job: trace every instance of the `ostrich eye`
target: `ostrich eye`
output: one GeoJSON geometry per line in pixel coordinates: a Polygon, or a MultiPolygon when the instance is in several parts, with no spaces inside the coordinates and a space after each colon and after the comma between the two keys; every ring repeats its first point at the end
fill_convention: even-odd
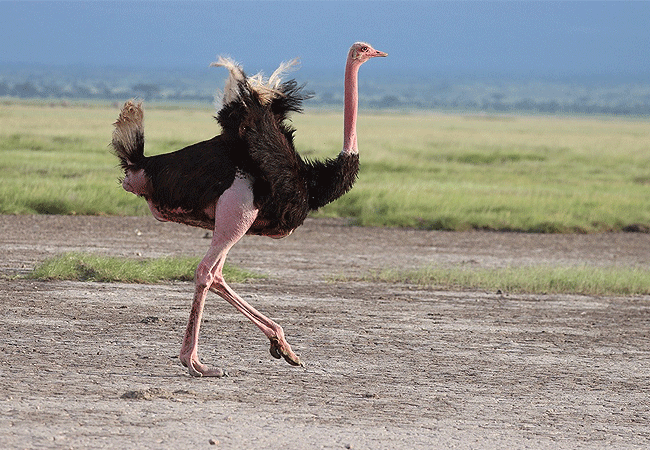
{"type": "Polygon", "coordinates": [[[363,52],[367,52],[369,50],[367,46],[362,46],[364,47],[361,47],[360,51],[363,52]]]}

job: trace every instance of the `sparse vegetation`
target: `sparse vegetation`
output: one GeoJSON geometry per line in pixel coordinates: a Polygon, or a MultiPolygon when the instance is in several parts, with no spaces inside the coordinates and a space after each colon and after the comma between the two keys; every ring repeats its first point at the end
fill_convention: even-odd
{"type": "MultiPolygon", "coordinates": [[[[144,283],[154,283],[168,281],[192,281],[197,266],[201,260],[201,257],[171,257],[141,260],[76,253],[67,253],[47,260],[38,265],[27,277],[34,279],[49,280],[68,280],[106,282],[144,283]]],[[[230,282],[242,282],[262,277],[262,276],[228,265],[224,269],[224,274],[230,282]]]]}
{"type": "MultiPolygon", "coordinates": [[[[433,266],[415,270],[402,271],[396,270],[387,270],[356,278],[363,281],[394,283],[408,283],[428,288],[451,289],[475,289],[508,294],[526,293],[531,294],[573,294],[596,295],[650,295],[650,270],[638,267],[595,267],[591,266],[569,267],[536,266],[526,267],[486,268],[450,267],[433,266]]],[[[341,280],[350,277],[334,278],[341,280]]]]}

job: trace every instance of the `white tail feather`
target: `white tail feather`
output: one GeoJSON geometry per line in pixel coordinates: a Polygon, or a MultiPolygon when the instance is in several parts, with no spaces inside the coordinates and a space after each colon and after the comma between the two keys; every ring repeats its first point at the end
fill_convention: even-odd
{"type": "MultiPolygon", "coordinates": [[[[247,78],[251,88],[257,92],[262,103],[266,104],[270,102],[275,98],[282,95],[279,89],[283,76],[293,70],[299,63],[299,58],[293,60],[282,62],[269,78],[265,79],[262,72],[260,72],[247,78]]],[[[224,92],[217,92],[215,99],[215,105],[218,110],[221,106],[237,99],[238,95],[238,83],[244,79],[244,72],[240,65],[230,58],[219,56],[218,60],[210,64],[210,67],[225,67],[229,72],[229,76],[225,83],[224,92]],[[221,101],[217,100],[221,97],[221,101]]]]}
{"type": "Polygon", "coordinates": [[[294,58],[293,60],[282,62],[278,68],[271,75],[268,80],[268,84],[271,88],[277,89],[282,81],[282,77],[286,74],[292,71],[297,69],[299,65],[299,58],[294,58]]]}
{"type": "Polygon", "coordinates": [[[217,61],[210,64],[210,67],[225,67],[229,72],[229,77],[226,79],[223,93],[217,92],[217,98],[222,97],[221,104],[226,104],[237,99],[238,95],[238,83],[244,79],[244,72],[240,65],[230,58],[219,56],[217,61]]]}

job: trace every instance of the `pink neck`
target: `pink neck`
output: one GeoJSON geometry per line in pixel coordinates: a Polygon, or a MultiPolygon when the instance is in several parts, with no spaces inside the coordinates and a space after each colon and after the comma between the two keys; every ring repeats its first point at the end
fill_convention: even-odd
{"type": "Polygon", "coordinates": [[[342,153],[347,154],[358,154],[356,126],[358,105],[358,73],[360,65],[356,60],[348,59],[345,70],[344,103],[344,141],[342,153]]]}

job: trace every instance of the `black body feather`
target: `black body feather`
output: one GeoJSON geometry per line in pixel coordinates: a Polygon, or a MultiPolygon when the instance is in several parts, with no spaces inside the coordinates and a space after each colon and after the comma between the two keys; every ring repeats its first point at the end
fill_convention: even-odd
{"type": "Polygon", "coordinates": [[[241,141],[229,139],[222,134],[207,141],[200,142],[171,153],[147,157],[143,162],[142,167],[151,182],[152,188],[151,200],[162,208],[168,210],[180,208],[189,211],[202,211],[210,203],[222,195],[224,191],[232,185],[241,162],[237,160],[237,156],[245,154],[241,141]]]}
{"type": "Polygon", "coordinates": [[[318,209],[347,192],[355,181],[359,167],[358,155],[341,155],[337,158],[324,161],[304,161],[296,151],[293,139],[295,130],[287,123],[289,112],[302,112],[302,101],[311,97],[293,80],[282,83],[272,101],[264,103],[255,88],[245,79],[238,84],[239,98],[223,106],[215,117],[222,128],[222,134],[209,140],[197,143],[171,153],[148,157],[144,156],[144,137],[141,126],[129,140],[113,139],[113,147],[125,170],[136,171],[142,168],[150,184],[149,192],[143,195],[168,219],[212,229],[214,223],[206,216],[205,209],[216,201],[232,184],[237,175],[248,175],[253,181],[254,202],[260,213],[248,233],[275,236],[286,235],[302,224],[310,211],[318,209]]]}

